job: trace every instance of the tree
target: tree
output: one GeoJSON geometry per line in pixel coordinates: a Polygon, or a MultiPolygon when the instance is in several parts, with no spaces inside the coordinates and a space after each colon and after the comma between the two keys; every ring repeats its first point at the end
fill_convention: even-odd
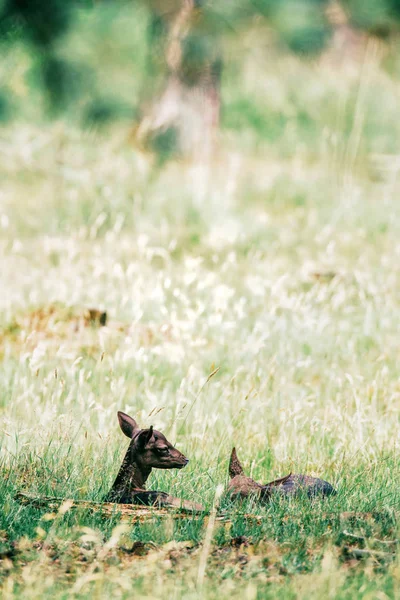
{"type": "Polygon", "coordinates": [[[138,140],[156,147],[161,154],[168,153],[173,146],[185,154],[195,149],[197,156],[209,155],[213,140],[219,121],[220,101],[220,83],[223,63],[222,42],[224,36],[237,35],[257,17],[268,19],[293,51],[307,54],[317,52],[325,45],[330,29],[329,22],[323,10],[328,0],[227,0],[217,5],[209,0],[175,0],[164,2],[160,0],[152,0],[146,3],[151,13],[149,39],[151,74],[155,75],[161,56],[164,81],[162,90],[156,96],[153,89],[137,131],[138,140]]]}

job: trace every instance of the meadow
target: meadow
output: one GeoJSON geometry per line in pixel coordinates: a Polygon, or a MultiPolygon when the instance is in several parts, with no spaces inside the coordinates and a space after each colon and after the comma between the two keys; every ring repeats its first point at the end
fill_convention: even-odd
{"type": "Polygon", "coordinates": [[[0,355],[0,432],[1,438],[0,583],[2,598],[185,598],[308,598],[400,598],[399,536],[400,333],[399,82],[398,57],[371,41],[354,60],[336,61],[328,54],[310,63],[263,47],[248,52],[251,33],[236,45],[224,72],[222,126],[215,155],[209,163],[176,158],[162,165],[133,144],[127,122],[83,128],[67,117],[50,123],[40,115],[39,103],[28,103],[22,78],[29,57],[11,52],[1,74],[20,98],[21,116],[2,125],[0,132],[0,355]],[[132,414],[142,427],[154,425],[191,460],[183,471],[153,472],[148,487],[205,504],[212,517],[158,518],[135,524],[64,506],[57,512],[19,505],[15,493],[99,501],[111,486],[127,446],[116,419],[117,409],[132,414]],[[229,454],[235,444],[248,474],[263,483],[291,472],[303,472],[332,481],[339,494],[323,501],[274,499],[266,508],[247,503],[232,507],[219,488],[226,485],[229,454]],[[107,311],[106,327],[88,323],[84,313],[88,307],[107,311]],[[245,47],[247,60],[236,60],[245,47]]]}

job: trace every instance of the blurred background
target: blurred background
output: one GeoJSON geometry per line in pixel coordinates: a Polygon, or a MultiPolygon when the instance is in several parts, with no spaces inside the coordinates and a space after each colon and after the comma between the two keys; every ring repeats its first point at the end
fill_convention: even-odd
{"type": "MultiPolygon", "coordinates": [[[[3,124],[22,121],[35,123],[63,119],[78,127],[100,130],[117,124],[126,130],[126,142],[133,150],[151,153],[156,166],[176,157],[207,160],[216,152],[221,133],[241,135],[231,145],[250,152],[262,143],[280,155],[290,156],[297,152],[299,144],[304,144],[310,157],[321,152],[323,143],[338,146],[352,126],[362,65],[366,71],[379,61],[383,68],[382,77],[397,78],[399,69],[397,48],[400,13],[400,3],[396,0],[228,0],[222,2],[198,0],[0,0],[1,71],[0,76],[0,119],[3,124]],[[345,77],[350,100],[339,93],[345,77]],[[333,79],[328,88],[322,79],[320,65],[324,66],[323,77],[333,79]],[[343,109],[342,122],[337,122],[340,101],[343,109]],[[337,91],[333,98],[330,86],[337,91]],[[351,75],[356,87],[351,88],[351,75]]],[[[382,96],[378,93],[366,99],[368,136],[367,146],[377,152],[393,151],[393,139],[387,130],[398,126],[393,110],[396,100],[385,99],[383,115],[382,96]]]]}

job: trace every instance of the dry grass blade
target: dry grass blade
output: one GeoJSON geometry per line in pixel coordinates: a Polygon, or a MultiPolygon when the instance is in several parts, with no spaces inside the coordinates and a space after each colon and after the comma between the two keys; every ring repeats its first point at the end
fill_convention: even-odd
{"type": "Polygon", "coordinates": [[[219,366],[218,366],[209,374],[207,378],[203,384],[200,388],[189,409],[184,419],[182,424],[184,424],[189,416],[194,406],[208,382],[218,373],[221,367],[219,366]]]}

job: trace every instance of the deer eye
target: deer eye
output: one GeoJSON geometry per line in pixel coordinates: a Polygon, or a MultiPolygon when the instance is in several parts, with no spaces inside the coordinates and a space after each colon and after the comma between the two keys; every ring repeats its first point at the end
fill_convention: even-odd
{"type": "Polygon", "coordinates": [[[157,451],[161,456],[165,456],[169,454],[169,449],[167,448],[158,448],[157,451]]]}

